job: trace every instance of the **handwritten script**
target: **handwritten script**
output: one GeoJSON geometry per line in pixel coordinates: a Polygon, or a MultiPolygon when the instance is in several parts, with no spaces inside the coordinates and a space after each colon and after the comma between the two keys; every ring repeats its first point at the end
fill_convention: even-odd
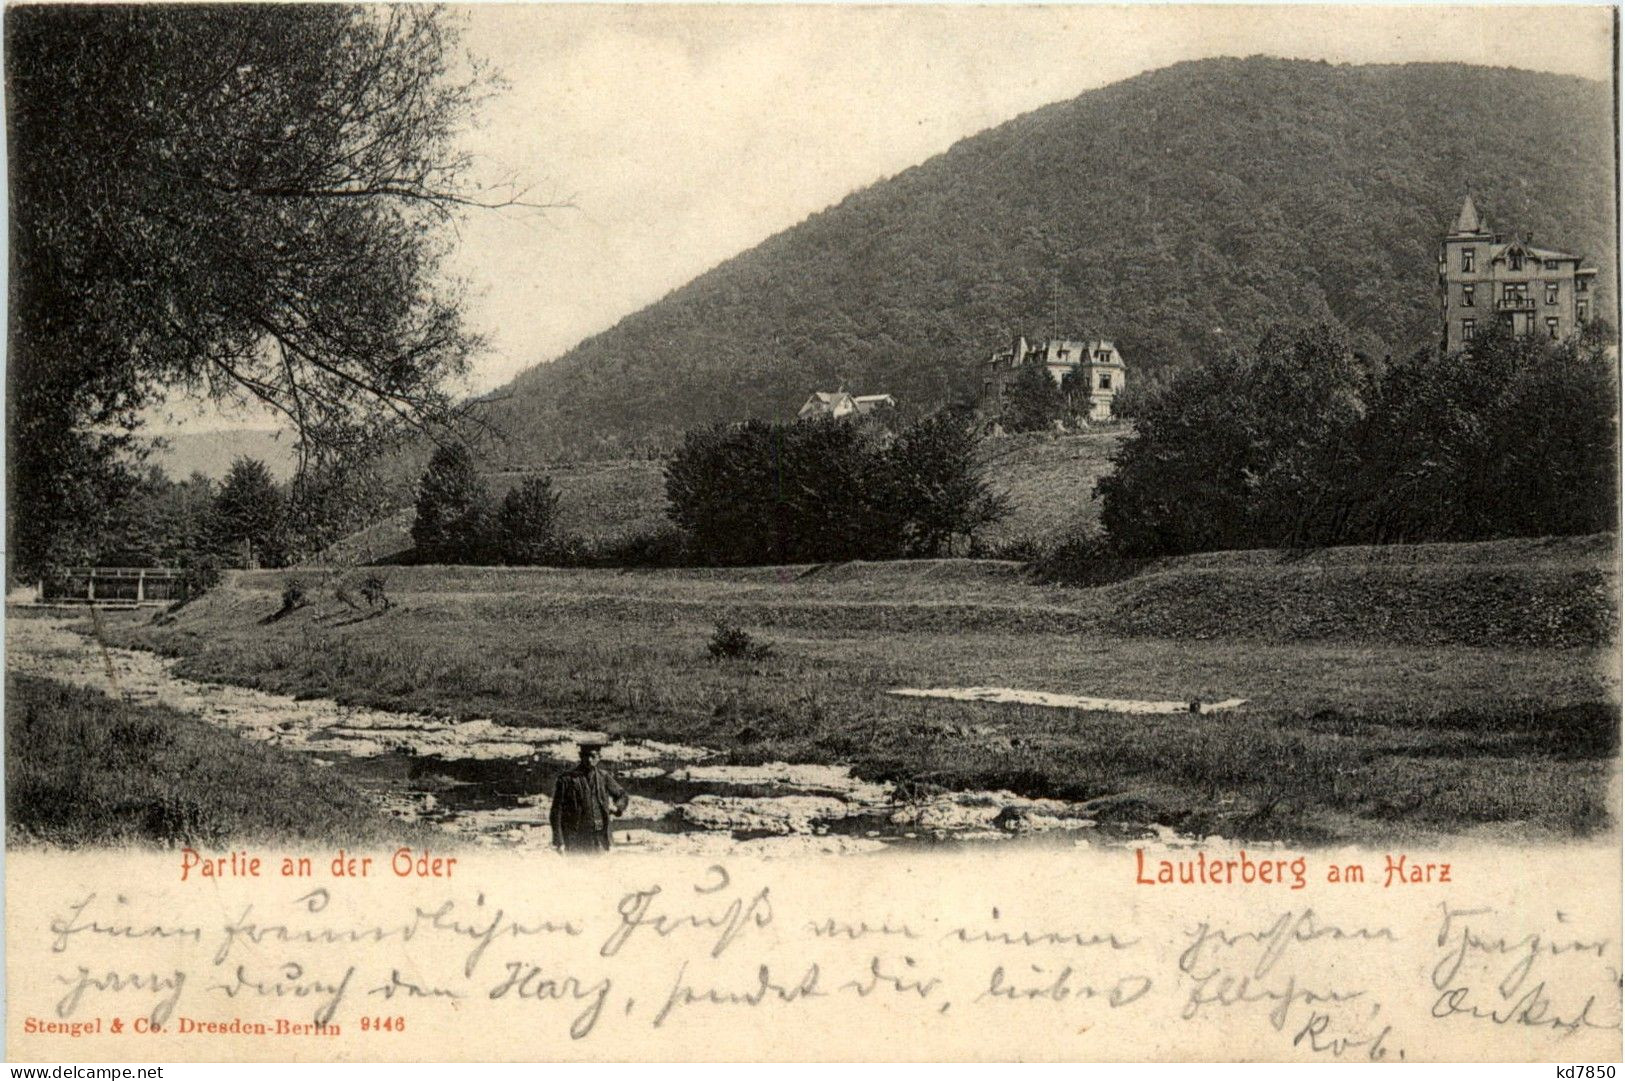
{"type": "MultiPolygon", "coordinates": [[[[949,877],[962,892],[946,893],[898,869],[889,889],[828,889],[789,864],[697,862],[658,868],[599,860],[588,875],[551,859],[526,877],[459,868],[459,879],[401,886],[363,881],[222,883],[206,899],[123,875],[104,888],[75,879],[31,899],[11,920],[10,1040],[62,1054],[75,1039],[127,1049],[126,1057],[219,1057],[223,1041],[259,1040],[264,1058],[326,1057],[334,1041],[357,1040],[355,1056],[405,1054],[423,1041],[448,1057],[533,1056],[548,1048],[583,1058],[670,1039],[673,1052],[727,1045],[761,1053],[787,1039],[829,1056],[911,1053],[886,1033],[936,1033],[942,1056],[981,1052],[1058,1058],[1239,1056],[1385,1061],[1450,1057],[1465,1048],[1526,1047],[1519,1057],[1563,1058],[1618,1055],[1621,1007],[1617,913],[1495,897],[1482,902],[1451,885],[1403,908],[1272,892],[1125,910],[1115,891],[1042,883],[949,877]]],[[[831,861],[873,886],[876,863],[831,861]]]]}

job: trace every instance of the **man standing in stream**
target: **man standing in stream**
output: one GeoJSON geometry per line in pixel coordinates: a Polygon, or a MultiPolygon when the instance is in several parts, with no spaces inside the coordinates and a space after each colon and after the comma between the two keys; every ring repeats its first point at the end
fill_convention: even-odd
{"type": "Polygon", "coordinates": [[[610,817],[624,814],[629,802],[629,795],[613,777],[597,765],[604,743],[583,741],[579,746],[579,763],[560,776],[556,782],[550,815],[553,846],[568,854],[580,852],[591,853],[608,851],[611,845],[610,817]]]}

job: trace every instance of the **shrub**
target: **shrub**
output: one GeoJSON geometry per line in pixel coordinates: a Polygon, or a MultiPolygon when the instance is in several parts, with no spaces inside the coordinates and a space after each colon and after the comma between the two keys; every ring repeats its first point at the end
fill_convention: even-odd
{"type": "Polygon", "coordinates": [[[600,546],[594,542],[573,534],[557,536],[553,542],[549,561],[551,565],[559,567],[589,567],[609,564],[602,562],[600,558],[600,546]]]}
{"type": "Polygon", "coordinates": [[[1069,536],[1031,561],[1030,569],[1037,580],[1086,587],[1105,585],[1131,578],[1151,563],[1150,559],[1128,557],[1117,551],[1107,538],[1097,533],[1079,532],[1069,536]]]}
{"type": "Polygon", "coordinates": [[[282,601],[282,612],[286,613],[305,606],[308,602],[307,590],[303,581],[297,577],[290,577],[284,583],[281,597],[282,601]]]}
{"type": "Polygon", "coordinates": [[[668,525],[615,538],[601,544],[594,553],[597,565],[629,567],[674,567],[688,565],[689,553],[685,535],[677,528],[668,525]]]}
{"type": "Polygon", "coordinates": [[[723,660],[738,659],[756,661],[765,660],[773,654],[772,644],[758,641],[741,627],[726,620],[718,620],[715,624],[715,631],[707,646],[713,660],[723,660]]]}
{"type": "Polygon", "coordinates": [[[586,538],[575,535],[561,535],[553,541],[548,563],[560,567],[679,567],[695,565],[686,534],[675,526],[665,524],[654,528],[603,538],[586,538]]]}
{"type": "Polygon", "coordinates": [[[386,611],[393,606],[386,592],[387,580],[385,575],[375,572],[366,575],[361,581],[359,588],[360,596],[369,608],[374,607],[379,607],[386,611]]]}
{"type": "Polygon", "coordinates": [[[183,569],[181,580],[184,599],[189,601],[197,598],[219,585],[222,578],[222,568],[219,558],[211,554],[196,555],[183,569]]]}
{"type": "Polygon", "coordinates": [[[977,546],[970,551],[971,558],[980,558],[1028,563],[1036,563],[1044,559],[1048,553],[1041,540],[1030,535],[1023,535],[1004,542],[985,547],[977,546]]]}
{"type": "Polygon", "coordinates": [[[334,598],[350,610],[360,610],[362,606],[358,602],[349,582],[341,580],[334,586],[334,598]]]}

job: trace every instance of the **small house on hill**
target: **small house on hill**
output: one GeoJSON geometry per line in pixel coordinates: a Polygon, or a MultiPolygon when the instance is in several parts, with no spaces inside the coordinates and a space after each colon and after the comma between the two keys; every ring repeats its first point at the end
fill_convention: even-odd
{"type": "Polygon", "coordinates": [[[879,409],[895,409],[897,404],[893,396],[887,394],[853,395],[841,389],[835,392],[814,392],[798,411],[797,420],[805,420],[825,416],[838,418],[867,415],[879,409]]]}

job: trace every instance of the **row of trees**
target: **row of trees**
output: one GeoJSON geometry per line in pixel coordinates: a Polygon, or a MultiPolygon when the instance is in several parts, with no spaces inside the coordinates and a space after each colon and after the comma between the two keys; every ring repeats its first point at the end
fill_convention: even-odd
{"type": "Polygon", "coordinates": [[[460,442],[438,447],[419,483],[412,535],[417,559],[432,563],[533,565],[557,561],[561,553],[557,514],[559,500],[548,477],[527,477],[498,501],[493,498],[478,472],[472,452],[460,442]]]}
{"type": "Polygon", "coordinates": [[[691,430],[665,471],[670,516],[685,534],[691,553],[701,562],[725,565],[787,563],[945,555],[1006,512],[1006,505],[980,478],[976,456],[977,437],[972,419],[964,412],[945,410],[912,424],[890,439],[871,425],[831,419],[790,423],[749,422],[691,430]]]}
{"type": "Polygon", "coordinates": [[[718,565],[766,564],[947,555],[1007,510],[978,474],[976,426],[967,412],[943,411],[894,433],[875,423],[828,419],[785,424],[754,421],[692,430],[666,468],[666,486],[675,533],[628,539],[604,548],[565,535],[559,527],[558,496],[547,477],[529,477],[496,501],[479,474],[472,453],[460,443],[438,448],[420,480],[412,533],[416,559],[423,562],[477,564],[688,563],[718,565]]]}
{"type": "Polygon", "coordinates": [[[1495,331],[1453,355],[1426,351],[1394,363],[1357,355],[1341,331],[1325,325],[1295,332],[1271,331],[1254,350],[1193,365],[1144,405],[1112,473],[1099,483],[1106,540],[1116,554],[1139,557],[1222,549],[1477,540],[1504,536],[1583,533],[1615,528],[1618,514],[1616,380],[1611,328],[1597,322],[1576,338],[1560,343],[1495,331]]]}
{"type": "MultiPolygon", "coordinates": [[[[1607,530],[1617,516],[1615,391],[1610,329],[1597,323],[1575,340],[1557,344],[1492,332],[1454,355],[1423,352],[1395,364],[1355,352],[1334,326],[1272,331],[1252,350],[1192,366],[1149,397],[1111,475],[1101,481],[1103,538],[1058,552],[1059,563],[1087,561],[1103,554],[1139,558],[1220,549],[1466,540],[1607,530]]],[[[599,551],[560,533],[558,495],[547,477],[531,477],[494,499],[465,444],[437,449],[418,485],[413,535],[417,558],[426,562],[492,564],[671,562],[736,565],[939,556],[955,553],[1008,510],[979,474],[976,425],[965,411],[944,410],[893,433],[872,423],[833,420],[717,425],[691,431],[665,470],[673,533],[599,551]]],[[[277,485],[262,462],[242,457],[218,486],[199,474],[179,483],[152,469],[112,514],[93,558],[133,565],[281,565],[313,555],[398,505],[390,488],[370,469],[309,470],[288,486],[277,485]]]]}
{"type": "Polygon", "coordinates": [[[371,523],[394,505],[394,493],[371,469],[310,469],[287,484],[278,483],[261,460],[240,456],[219,483],[200,473],[176,482],[156,466],[135,482],[129,494],[110,510],[99,530],[89,538],[83,561],[106,565],[175,567],[256,565],[277,567],[316,556],[336,540],[371,523]]]}
{"type": "Polygon", "coordinates": [[[241,566],[251,561],[274,567],[285,563],[289,546],[287,497],[261,461],[239,457],[219,484],[199,472],[182,481],[171,480],[160,468],[151,468],[136,484],[130,496],[114,508],[103,531],[95,539],[92,561],[106,565],[188,567],[209,563],[241,566]]]}

